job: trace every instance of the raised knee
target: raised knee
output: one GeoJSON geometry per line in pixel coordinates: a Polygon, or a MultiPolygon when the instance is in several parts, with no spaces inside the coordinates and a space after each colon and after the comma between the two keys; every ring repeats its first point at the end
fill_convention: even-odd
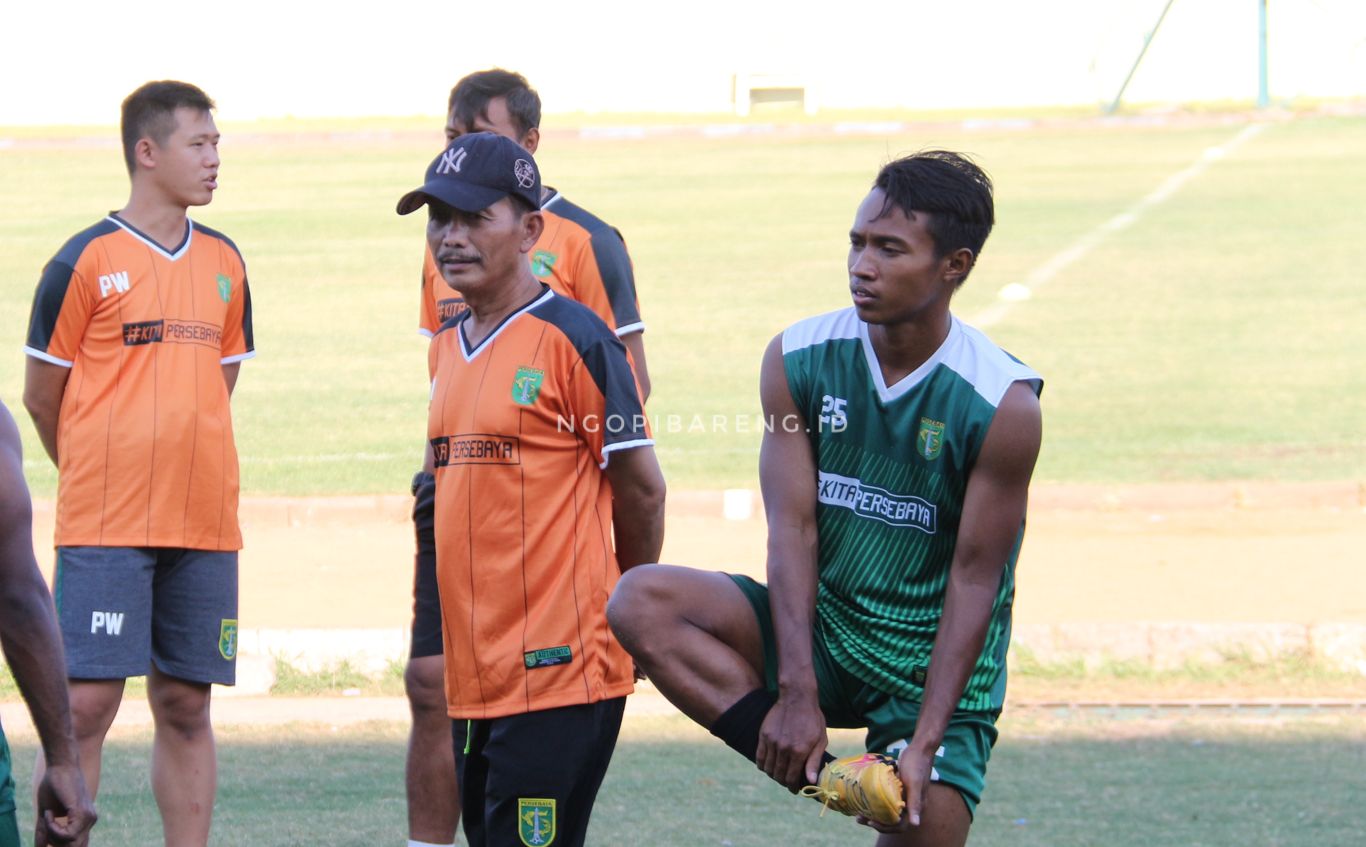
{"type": "Polygon", "coordinates": [[[609,599],[607,610],[608,623],[617,638],[629,646],[641,644],[648,636],[651,621],[659,625],[668,596],[664,568],[658,565],[642,565],[631,569],[622,575],[609,599]]]}

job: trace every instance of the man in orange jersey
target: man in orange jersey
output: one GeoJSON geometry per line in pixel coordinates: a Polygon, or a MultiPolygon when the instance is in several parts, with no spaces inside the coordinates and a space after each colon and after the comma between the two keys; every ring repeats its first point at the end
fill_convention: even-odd
{"type": "MultiPolygon", "coordinates": [[[[449,731],[444,690],[441,617],[436,585],[433,528],[434,488],[430,455],[422,472],[413,479],[416,542],[414,606],[410,657],[404,678],[412,715],[406,770],[410,847],[443,847],[451,844],[458,826],[460,811],[451,750],[443,741],[449,731]]],[[[531,272],[558,293],[587,305],[612,328],[628,350],[643,397],[648,399],[650,386],[632,264],[619,231],[544,186],[539,199],[545,226],[531,253],[531,272]]],[[[486,131],[507,137],[534,154],[540,142],[541,98],[522,75],[495,68],[467,75],[453,87],[448,101],[446,135],[448,143],[466,133],[486,131]]],[[[446,282],[428,249],[424,256],[419,332],[430,338],[446,320],[464,310],[464,298],[446,282]]]]}
{"type": "Polygon", "coordinates": [[[399,200],[400,215],[428,206],[428,244],[446,282],[462,296],[467,309],[439,327],[429,353],[432,393],[428,430],[435,467],[435,537],[445,664],[445,687],[464,811],[464,830],[471,846],[533,844],[582,845],[593,802],[611,756],[633,674],[632,662],[607,628],[604,608],[620,571],[650,560],[662,546],[664,487],[634,377],[622,342],[590,309],[558,294],[536,278],[526,257],[543,233],[540,174],[530,153],[502,135],[475,133],[459,136],[429,167],[425,184],[399,200]]]}
{"type": "Polygon", "coordinates": [[[228,401],[242,360],[254,355],[250,298],[243,259],[230,238],[188,219],[187,208],[211,202],[220,164],[212,100],[191,84],[163,80],[142,86],[123,102],[121,135],[132,187],[127,205],[69,240],[43,270],[34,301],[26,348],[28,359],[24,399],[46,451],[58,467],[55,594],[68,662],[69,688],[81,761],[92,795],[98,790],[102,743],[120,705],[126,677],[145,675],[155,723],[151,780],[168,845],[206,845],[216,789],[216,756],[209,711],[211,683],[234,684],[237,641],[238,470],[228,401]]]}
{"type": "MultiPolygon", "coordinates": [[[[34,558],[31,533],[32,505],[22,470],[22,449],[18,430],[8,408],[0,401],[0,638],[7,664],[21,690],[49,763],[37,788],[36,845],[65,844],[81,837],[97,819],[79,763],[78,750],[72,731],[61,644],[50,595],[34,558]]],[[[8,744],[0,727],[0,847],[20,847],[8,744]]]]}

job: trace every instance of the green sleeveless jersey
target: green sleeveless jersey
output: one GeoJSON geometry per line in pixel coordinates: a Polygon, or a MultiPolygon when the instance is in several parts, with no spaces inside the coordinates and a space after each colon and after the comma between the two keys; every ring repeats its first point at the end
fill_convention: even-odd
{"type": "MultiPolygon", "coordinates": [[[[792,397],[805,418],[818,470],[818,566],[817,623],[834,658],[854,675],[877,688],[900,697],[919,700],[942,609],[968,479],[1001,398],[1012,383],[1025,380],[1038,394],[1043,384],[1039,375],[993,344],[985,335],[953,318],[946,341],[922,366],[890,387],[885,384],[864,323],[852,308],[804,320],[784,331],[782,339],[785,372],[792,397]]],[[[1023,523],[1001,577],[984,648],[966,685],[959,709],[977,711],[1000,709],[1005,689],[1004,666],[1014,588],[1014,567],[1023,533],[1023,523]]]]}

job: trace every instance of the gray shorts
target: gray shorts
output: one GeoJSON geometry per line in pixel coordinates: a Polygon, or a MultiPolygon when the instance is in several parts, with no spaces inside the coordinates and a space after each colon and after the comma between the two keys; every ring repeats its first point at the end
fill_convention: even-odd
{"type": "Polygon", "coordinates": [[[54,595],[71,679],[116,679],[146,675],[154,662],[159,671],[185,681],[234,685],[237,647],[238,555],[235,551],[209,551],[174,548],[58,547],[54,595]]]}

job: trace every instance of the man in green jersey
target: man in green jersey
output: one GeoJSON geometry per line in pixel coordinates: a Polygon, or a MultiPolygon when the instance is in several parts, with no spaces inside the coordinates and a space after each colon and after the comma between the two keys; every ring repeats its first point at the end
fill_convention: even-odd
{"type": "Polygon", "coordinates": [[[762,360],[760,389],[767,422],[760,455],[760,478],[769,529],[767,587],[743,577],[662,565],[639,566],[623,576],[609,605],[609,622],[638,665],[674,704],[791,790],[828,779],[827,727],[867,727],[866,750],[895,757],[906,809],[893,824],[859,818],[880,831],[879,845],[962,845],[982,789],[1003,694],[1015,566],[1023,531],[1027,490],[1041,442],[1040,376],[950,314],[950,298],[968,275],[995,220],[990,179],[975,164],[954,153],[931,150],[885,165],[853,218],[848,265],[853,308],[801,321],[772,340],[762,360]]]}

